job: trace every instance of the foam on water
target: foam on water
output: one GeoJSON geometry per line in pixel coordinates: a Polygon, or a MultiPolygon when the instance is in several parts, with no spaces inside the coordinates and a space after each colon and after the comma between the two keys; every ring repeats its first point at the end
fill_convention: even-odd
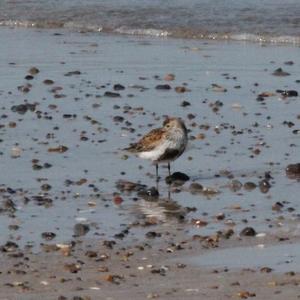
{"type": "Polygon", "coordinates": [[[234,40],[255,42],[300,44],[300,2],[296,0],[288,0],[283,2],[278,0],[246,0],[242,1],[236,0],[223,1],[193,0],[181,0],[167,1],[155,0],[150,2],[145,0],[135,1],[114,0],[108,1],[87,0],[83,2],[79,1],[64,0],[60,1],[50,0],[32,1],[28,2],[18,1],[13,2],[0,0],[0,25],[12,27],[63,28],[75,31],[103,32],[134,35],[144,35],[162,37],[168,36],[180,38],[234,40]]]}

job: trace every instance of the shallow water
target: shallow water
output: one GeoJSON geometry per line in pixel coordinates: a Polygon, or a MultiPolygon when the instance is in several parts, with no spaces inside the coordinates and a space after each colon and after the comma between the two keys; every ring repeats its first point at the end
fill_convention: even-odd
{"type": "Polygon", "coordinates": [[[163,36],[169,35],[178,37],[247,40],[252,41],[283,42],[299,44],[300,33],[299,28],[300,3],[296,0],[281,1],[277,0],[247,0],[213,1],[205,0],[148,1],[143,0],[135,1],[125,1],[121,0],[103,1],[94,0],[80,1],[66,0],[60,1],[50,0],[18,1],[0,0],[0,21],[1,25],[50,28],[65,27],[73,30],[114,32],[137,35],[142,34],[146,35],[163,36]]]}
{"type": "Polygon", "coordinates": [[[191,264],[203,267],[218,268],[240,269],[247,268],[262,268],[267,267],[272,269],[276,272],[288,272],[292,271],[296,272],[300,272],[300,265],[299,244],[281,244],[273,246],[264,246],[242,247],[224,249],[212,251],[206,254],[196,257],[187,258],[185,261],[191,264]]]}
{"type": "MultiPolygon", "coordinates": [[[[172,171],[181,171],[191,176],[191,181],[178,190],[171,189],[171,200],[182,208],[195,207],[197,211],[186,214],[187,229],[191,234],[206,234],[234,226],[237,233],[245,226],[245,220],[259,232],[285,230],[293,232],[293,223],[299,220],[298,182],[285,177],[285,166],[299,161],[299,139],[292,129],[299,128],[298,107],[299,97],[282,99],[278,93],[266,99],[263,104],[255,100],[258,94],[265,91],[274,92],[278,89],[299,89],[299,50],[294,47],[265,47],[240,43],[227,43],[98,35],[51,31],[44,31],[1,28],[0,33],[2,42],[0,46],[0,94],[2,101],[1,154],[0,158],[2,169],[0,179],[3,189],[1,193],[2,199],[11,198],[18,208],[13,217],[8,213],[1,213],[0,223],[1,231],[0,243],[16,239],[20,245],[33,244],[37,246],[42,242],[41,233],[47,231],[56,232],[55,242],[64,242],[72,239],[74,225],[79,222],[90,224],[90,230],[86,237],[112,238],[125,228],[130,227],[130,232],[124,242],[134,238],[143,239],[147,228],[131,225],[141,218],[155,215],[160,225],[176,224],[177,220],[163,205],[163,199],[168,197],[168,187],[162,179],[159,185],[161,202],[147,203],[134,193],[120,192],[115,186],[118,180],[138,181],[150,187],[155,185],[153,166],[134,157],[123,159],[124,154],[120,150],[152,128],[160,126],[164,115],[175,115],[184,118],[191,135],[205,134],[205,139],[190,140],[190,149],[172,165],[172,171]],[[257,188],[252,191],[241,190],[233,193],[227,186],[230,181],[221,171],[226,170],[243,184],[248,181],[258,184],[266,172],[272,172],[271,189],[264,194],[257,188]],[[174,91],[161,91],[154,89],[157,84],[165,83],[162,78],[169,72],[176,74],[175,82],[168,82],[173,88],[187,83],[190,92],[179,94],[174,91]],[[192,195],[189,189],[192,180],[221,192],[213,196],[192,195]],[[36,111],[20,115],[10,110],[12,106],[25,102],[38,103],[36,111]],[[112,91],[115,83],[125,85],[120,98],[104,97],[105,91],[112,91]],[[39,205],[32,196],[43,195],[53,200],[52,206],[39,205]],[[41,71],[32,81],[23,79],[33,65],[41,71]],[[292,75],[285,77],[276,77],[270,74],[280,66],[292,75]],[[64,144],[69,149],[64,153],[49,153],[48,148],[64,144]],[[32,159],[40,160],[36,164],[50,163],[53,167],[36,170],[32,168],[32,159]],[[192,218],[207,220],[208,226],[199,228],[190,224],[192,218]],[[17,87],[27,82],[33,84],[30,92],[26,94],[20,92],[17,87]],[[11,149],[17,144],[22,150],[21,157],[11,158],[11,149]],[[124,201],[121,206],[113,204],[113,193],[120,193],[124,201]],[[227,92],[214,92],[211,87],[214,82],[227,88],[227,92]],[[272,205],[278,201],[285,202],[281,212],[272,211],[272,205]],[[212,108],[217,99],[223,103],[218,112],[213,112],[212,108]],[[53,188],[47,192],[40,190],[43,183],[49,183],[53,188]],[[217,221],[214,216],[221,212],[225,213],[225,221],[217,221]],[[80,75],[64,76],[67,72],[80,70],[80,75]],[[116,116],[123,116],[125,121],[118,123],[112,119],[116,116]],[[54,79],[54,84],[49,86],[42,83],[46,79],[54,79]],[[282,123],[287,120],[294,122],[294,127],[290,128],[282,123]],[[8,229],[8,225],[20,225],[16,232],[8,229]],[[179,104],[186,99],[191,105],[184,108],[179,104]],[[73,119],[63,118],[63,114],[77,114],[73,119]],[[253,155],[251,147],[260,149],[260,155],[253,155]],[[49,92],[54,87],[63,87],[57,93],[49,92]],[[294,65],[284,65],[285,61],[294,60],[294,65]],[[16,128],[9,127],[9,122],[16,122],[16,128]],[[188,120],[187,114],[194,114],[194,119],[188,120]],[[207,130],[202,128],[203,123],[210,126],[207,130]],[[127,119],[133,125],[125,125],[127,119]],[[129,128],[134,128],[136,132],[130,132],[129,128]],[[145,88],[135,88],[136,84],[145,88]]],[[[166,168],[159,168],[163,179],[167,174],[166,168]]]]}

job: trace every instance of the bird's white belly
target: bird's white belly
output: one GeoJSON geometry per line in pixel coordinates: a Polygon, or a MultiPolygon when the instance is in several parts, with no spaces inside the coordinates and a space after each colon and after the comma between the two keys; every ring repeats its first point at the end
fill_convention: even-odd
{"type": "Polygon", "coordinates": [[[154,161],[158,160],[165,152],[167,148],[167,145],[164,144],[158,147],[157,147],[150,151],[147,151],[139,153],[139,157],[143,159],[146,159],[154,161]]]}
{"type": "MultiPolygon", "coordinates": [[[[168,140],[168,141],[163,142],[163,143],[152,150],[150,151],[146,151],[139,153],[139,157],[141,158],[159,162],[160,157],[162,157],[165,153],[168,148],[168,150],[173,149],[178,150],[180,149],[180,145],[178,145],[178,144],[168,140]]],[[[174,158],[175,160],[175,157],[174,158]]]]}

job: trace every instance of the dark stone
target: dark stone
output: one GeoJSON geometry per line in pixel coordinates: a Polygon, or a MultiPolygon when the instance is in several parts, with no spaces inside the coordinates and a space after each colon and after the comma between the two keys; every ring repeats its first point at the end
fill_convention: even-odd
{"type": "Polygon", "coordinates": [[[241,236],[252,236],[252,237],[256,235],[256,231],[251,227],[245,227],[240,233],[241,236]]]}
{"type": "Polygon", "coordinates": [[[230,191],[231,189],[234,193],[235,192],[239,191],[242,187],[242,183],[240,181],[236,180],[232,180],[229,185],[230,191]]]}
{"type": "Polygon", "coordinates": [[[48,240],[48,241],[54,239],[56,236],[56,234],[52,232],[43,232],[41,235],[43,239],[48,240]]]}
{"type": "Polygon", "coordinates": [[[119,122],[117,123],[122,122],[124,121],[124,117],[120,116],[114,116],[113,119],[114,122],[119,122]]]}
{"type": "Polygon", "coordinates": [[[35,75],[39,73],[40,72],[39,69],[35,68],[37,67],[33,67],[29,69],[28,73],[31,75],[35,75]]]}
{"type": "Polygon", "coordinates": [[[148,238],[152,238],[161,237],[161,234],[154,231],[150,231],[148,232],[144,235],[148,238]]]}
{"type": "Polygon", "coordinates": [[[20,247],[17,244],[11,241],[7,241],[6,244],[0,247],[0,251],[3,252],[11,252],[15,251],[20,247]]]}
{"type": "Polygon", "coordinates": [[[190,102],[184,100],[184,101],[181,102],[180,106],[185,107],[192,105],[190,103],[190,102]]]}
{"type": "Polygon", "coordinates": [[[15,105],[11,107],[11,111],[16,112],[22,115],[24,114],[29,110],[31,111],[35,111],[36,107],[36,104],[24,103],[25,104],[15,105]]]}
{"type": "Polygon", "coordinates": [[[54,81],[50,79],[46,79],[42,82],[46,85],[50,85],[54,84],[54,81]]]}
{"type": "Polygon", "coordinates": [[[122,96],[118,93],[107,91],[104,93],[105,98],[106,97],[117,98],[122,96]]]}
{"type": "Polygon", "coordinates": [[[90,229],[89,225],[85,224],[84,224],[79,223],[75,225],[73,229],[75,237],[76,236],[82,236],[86,234],[87,234],[87,231],[88,233],[90,229]]]}
{"type": "Polygon", "coordinates": [[[34,78],[34,76],[30,75],[26,75],[25,78],[25,80],[33,80],[34,78]]]}
{"type": "Polygon", "coordinates": [[[171,88],[172,87],[168,84],[159,84],[161,85],[157,85],[155,88],[158,90],[170,90],[171,88]]]}
{"type": "Polygon", "coordinates": [[[103,245],[110,249],[113,249],[113,246],[117,243],[115,241],[111,240],[105,240],[104,242],[103,240],[103,245]]]}
{"type": "Polygon", "coordinates": [[[195,194],[202,193],[203,190],[203,186],[201,184],[193,182],[193,183],[190,184],[189,189],[189,190],[191,194],[195,194]]]}
{"type": "Polygon", "coordinates": [[[171,175],[167,176],[165,180],[167,184],[171,184],[175,182],[178,183],[180,182],[183,183],[189,180],[190,178],[189,176],[183,173],[179,172],[175,172],[171,175]]]}
{"type": "Polygon", "coordinates": [[[286,174],[288,178],[293,179],[300,179],[300,163],[295,163],[297,164],[291,164],[286,167],[286,174]]]}
{"type": "Polygon", "coordinates": [[[148,199],[149,198],[157,198],[159,197],[159,193],[157,189],[154,187],[150,187],[152,188],[140,190],[138,193],[138,196],[144,198],[148,199]]]}
{"type": "Polygon", "coordinates": [[[79,75],[82,73],[78,70],[74,71],[71,71],[63,75],[68,77],[71,76],[75,75],[79,75]]]}
{"type": "Polygon", "coordinates": [[[119,84],[115,84],[113,87],[114,90],[117,91],[124,90],[125,88],[123,85],[119,84]]]}
{"type": "Polygon", "coordinates": [[[298,96],[298,92],[295,90],[276,90],[277,93],[279,93],[284,97],[296,97],[298,96]]]}
{"type": "Polygon", "coordinates": [[[289,76],[290,74],[290,73],[283,71],[282,68],[279,68],[275,70],[272,74],[272,75],[277,76],[289,76]]]}
{"type": "Polygon", "coordinates": [[[261,180],[259,183],[259,188],[262,193],[267,193],[271,187],[271,185],[268,180],[264,179],[265,180],[261,180]]]}
{"type": "Polygon", "coordinates": [[[252,182],[248,182],[244,183],[244,189],[248,191],[250,191],[256,188],[256,184],[252,182]]]}

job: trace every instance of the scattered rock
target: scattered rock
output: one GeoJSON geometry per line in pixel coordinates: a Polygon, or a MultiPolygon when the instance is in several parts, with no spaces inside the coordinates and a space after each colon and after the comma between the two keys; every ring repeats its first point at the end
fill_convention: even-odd
{"type": "Polygon", "coordinates": [[[184,93],[188,91],[186,87],[182,86],[177,86],[176,88],[175,86],[175,91],[178,93],[184,93]]]}
{"type": "Polygon", "coordinates": [[[251,227],[245,227],[240,233],[241,236],[251,236],[251,237],[256,235],[256,231],[251,227]]]}
{"type": "Polygon", "coordinates": [[[115,84],[113,87],[114,90],[117,91],[124,90],[125,88],[123,85],[119,84],[115,84]]]}
{"type": "Polygon", "coordinates": [[[53,85],[54,83],[54,81],[50,79],[46,79],[42,82],[46,85],[53,85]]]}
{"type": "Polygon", "coordinates": [[[170,73],[171,74],[167,74],[164,76],[164,80],[167,81],[171,81],[175,80],[175,75],[170,73]]]}
{"type": "Polygon", "coordinates": [[[247,182],[245,183],[244,184],[244,189],[248,191],[250,191],[256,188],[257,186],[255,183],[251,182],[247,182]]]}
{"type": "Polygon", "coordinates": [[[279,68],[275,70],[272,74],[272,75],[277,76],[288,76],[291,74],[282,70],[284,69],[280,68],[279,68]]]}
{"type": "Polygon", "coordinates": [[[144,235],[148,238],[152,238],[161,237],[161,234],[154,231],[150,231],[148,232],[144,235]]]}
{"type": "Polygon", "coordinates": [[[300,163],[295,163],[297,164],[291,164],[286,167],[286,176],[291,179],[300,179],[300,163]]]}
{"type": "Polygon", "coordinates": [[[48,152],[53,153],[63,153],[67,151],[68,149],[69,148],[63,145],[59,145],[61,146],[48,148],[48,152]]]}
{"type": "Polygon", "coordinates": [[[40,72],[38,68],[34,67],[33,67],[29,69],[28,73],[31,75],[35,75],[39,73],[40,72]]]}
{"type": "Polygon", "coordinates": [[[56,234],[52,232],[43,232],[41,235],[43,239],[47,240],[48,241],[54,239],[56,236],[56,234]]]}
{"type": "Polygon", "coordinates": [[[79,223],[75,225],[73,229],[74,233],[74,235],[78,237],[78,236],[82,236],[88,233],[90,229],[89,225],[85,224],[83,224],[79,223]]]}
{"type": "Polygon", "coordinates": [[[276,92],[280,94],[284,97],[296,97],[298,96],[298,92],[295,90],[276,90],[276,92]]]}
{"type": "Polygon", "coordinates": [[[70,71],[63,75],[67,77],[75,75],[80,75],[81,73],[81,71],[77,70],[73,71],[70,71]]]}
{"type": "Polygon", "coordinates": [[[259,183],[259,188],[262,193],[267,193],[271,187],[271,185],[268,180],[264,179],[265,180],[261,180],[259,183]]]}
{"type": "Polygon", "coordinates": [[[174,172],[173,174],[166,177],[165,180],[167,184],[172,184],[174,183],[179,184],[183,184],[187,181],[190,180],[190,177],[187,175],[183,173],[179,172],[174,172]]]}
{"type": "Polygon", "coordinates": [[[167,84],[159,84],[161,85],[157,85],[155,88],[158,90],[170,90],[171,88],[171,86],[167,84]]]}
{"type": "Polygon", "coordinates": [[[201,184],[194,182],[190,184],[189,189],[190,193],[193,194],[198,194],[203,192],[203,186],[201,184]]]}
{"type": "Polygon", "coordinates": [[[105,97],[118,98],[122,96],[118,93],[114,92],[106,91],[104,94],[105,97]]]}

